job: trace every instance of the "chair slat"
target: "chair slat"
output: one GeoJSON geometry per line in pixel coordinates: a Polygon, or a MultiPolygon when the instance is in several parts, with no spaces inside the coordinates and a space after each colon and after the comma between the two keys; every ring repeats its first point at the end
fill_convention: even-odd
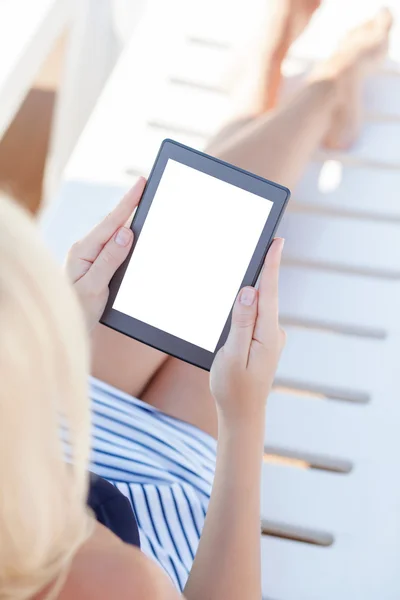
{"type": "Polygon", "coordinates": [[[350,332],[361,335],[382,336],[392,329],[400,329],[400,322],[398,315],[400,300],[400,282],[390,281],[349,273],[316,270],[299,266],[283,266],[281,270],[280,283],[280,305],[281,317],[284,321],[330,328],[337,331],[350,332]]]}
{"type": "Polygon", "coordinates": [[[185,43],[184,50],[177,60],[176,64],[171,66],[171,79],[178,80],[197,85],[213,88],[222,92],[226,83],[226,76],[232,62],[232,53],[229,48],[222,46],[211,46],[204,44],[193,42],[189,39],[185,43]]]}
{"type": "Polygon", "coordinates": [[[220,123],[224,120],[228,107],[228,102],[226,97],[218,93],[212,91],[200,89],[195,89],[189,86],[179,84],[175,84],[170,81],[160,92],[163,98],[163,102],[155,101],[152,107],[150,107],[148,120],[152,122],[153,120],[166,122],[171,124],[175,127],[189,132],[197,132],[207,137],[213,134],[218,128],[220,123]]]}
{"type": "Polygon", "coordinates": [[[266,418],[265,439],[266,448],[284,456],[287,455],[312,464],[328,468],[330,464],[328,458],[332,459],[332,468],[342,466],[341,460],[347,462],[345,472],[354,467],[355,461],[367,459],[371,454],[370,442],[376,432],[375,411],[368,405],[317,398],[305,394],[297,395],[293,393],[275,391],[268,397],[266,418]]]}
{"type": "Polygon", "coordinates": [[[376,274],[397,279],[400,277],[400,243],[399,228],[397,224],[384,223],[371,220],[353,220],[331,215],[327,216],[308,213],[292,212],[287,215],[282,224],[280,232],[286,239],[285,254],[286,259],[296,263],[304,263],[357,272],[376,274]]]}
{"type": "Polygon", "coordinates": [[[341,159],[345,164],[358,165],[365,163],[371,166],[400,169],[400,123],[396,122],[366,122],[360,135],[351,148],[345,152],[333,150],[331,151],[322,151],[320,156],[341,159]]]}
{"type": "Polygon", "coordinates": [[[400,78],[397,74],[380,73],[368,80],[365,89],[364,104],[366,114],[368,118],[391,118],[395,120],[400,119],[400,107],[398,99],[400,98],[400,78]]]}
{"type": "MultiPolygon", "coordinates": [[[[400,524],[400,518],[397,507],[398,496],[384,498],[380,486],[384,482],[389,471],[387,465],[377,460],[371,463],[371,461],[359,462],[351,474],[343,474],[271,464],[263,464],[262,511],[262,519],[268,522],[281,524],[298,531],[297,535],[301,535],[301,530],[305,529],[307,538],[323,545],[341,536],[349,535],[358,536],[360,542],[368,536],[379,536],[382,525],[380,519],[371,520],[371,516],[375,513],[377,503],[385,510],[386,514],[400,524]],[[375,467],[376,473],[375,485],[371,487],[371,467],[375,467]]],[[[390,467],[394,464],[391,460],[390,467]]]]}
{"type": "Polygon", "coordinates": [[[352,537],[338,538],[333,546],[328,548],[268,537],[262,537],[262,559],[263,599],[268,600],[336,600],[340,598],[375,600],[381,596],[383,589],[385,594],[385,600],[398,600],[398,566],[395,559],[397,545],[393,536],[386,530],[378,536],[368,538],[360,544],[352,537]]]}
{"type": "Polygon", "coordinates": [[[372,390],[378,388],[380,374],[377,368],[385,350],[385,340],[375,340],[299,328],[287,327],[287,345],[282,356],[277,375],[279,381],[296,383],[305,389],[324,392],[330,396],[363,402],[368,402],[372,390]]]}
{"type": "Polygon", "coordinates": [[[293,195],[293,201],[318,211],[335,212],[357,216],[367,215],[384,219],[400,219],[400,172],[395,170],[375,169],[364,167],[348,166],[336,160],[329,160],[324,162],[311,162],[293,195]]]}

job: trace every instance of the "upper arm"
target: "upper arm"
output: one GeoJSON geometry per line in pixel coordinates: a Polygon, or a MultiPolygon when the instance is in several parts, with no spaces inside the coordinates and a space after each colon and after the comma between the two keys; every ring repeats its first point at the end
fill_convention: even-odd
{"type": "Polygon", "coordinates": [[[58,600],[108,600],[116,598],[120,600],[183,600],[182,596],[176,589],[167,575],[155,562],[147,557],[136,547],[124,543],[103,526],[97,524],[94,534],[78,552],[74,559],[65,585],[58,600]]]}
{"type": "Polygon", "coordinates": [[[177,590],[164,570],[153,561],[141,552],[136,549],[135,574],[131,571],[131,575],[127,576],[126,586],[132,585],[137,587],[134,595],[118,596],[124,600],[132,600],[137,598],[141,600],[183,600],[183,596],[177,590]]]}
{"type": "Polygon", "coordinates": [[[183,600],[183,596],[178,592],[165,572],[152,560],[147,557],[138,549],[121,543],[121,548],[104,567],[106,578],[98,588],[95,600],[108,600],[113,597],[119,600],[183,600]]]}

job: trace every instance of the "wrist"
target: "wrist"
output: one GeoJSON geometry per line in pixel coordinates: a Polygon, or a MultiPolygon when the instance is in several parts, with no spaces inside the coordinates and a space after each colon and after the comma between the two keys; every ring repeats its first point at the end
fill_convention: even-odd
{"type": "Polygon", "coordinates": [[[219,436],[228,434],[229,436],[246,437],[257,439],[261,438],[264,439],[265,419],[266,406],[262,406],[245,415],[230,415],[218,410],[218,424],[219,436]]]}
{"type": "Polygon", "coordinates": [[[222,469],[226,476],[231,475],[231,485],[233,489],[238,485],[243,490],[254,490],[261,485],[261,474],[264,449],[264,420],[260,418],[258,421],[248,421],[240,423],[223,420],[219,425],[218,438],[217,465],[217,470],[222,469]]]}

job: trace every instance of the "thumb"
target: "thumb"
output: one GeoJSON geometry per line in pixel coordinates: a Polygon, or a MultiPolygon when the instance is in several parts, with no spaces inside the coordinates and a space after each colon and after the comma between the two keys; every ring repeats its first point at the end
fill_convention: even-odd
{"type": "Polygon", "coordinates": [[[247,366],[248,357],[253,335],[257,314],[258,293],[256,289],[252,287],[245,287],[240,292],[236,300],[232,313],[232,317],[231,328],[223,350],[233,357],[234,357],[247,366]]]}
{"type": "Polygon", "coordinates": [[[127,257],[133,242],[133,233],[131,229],[126,227],[121,227],[107,243],[91,266],[85,277],[87,280],[86,284],[96,293],[100,292],[109,285],[110,280],[120,266],[127,257]]]}

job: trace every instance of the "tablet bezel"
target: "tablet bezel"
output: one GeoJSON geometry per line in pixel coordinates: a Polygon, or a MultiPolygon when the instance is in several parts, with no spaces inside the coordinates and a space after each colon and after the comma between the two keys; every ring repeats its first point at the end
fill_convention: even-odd
{"type": "Polygon", "coordinates": [[[210,370],[215,354],[223,345],[229,332],[231,317],[230,311],[216,348],[215,352],[211,352],[114,309],[112,307],[142,229],[168,160],[171,159],[214,177],[272,201],[273,205],[239,289],[245,286],[255,285],[268,249],[281,219],[290,196],[290,191],[286,188],[201,152],[188,147],[173,140],[166,139],[162,143],[131,225],[134,235],[134,242],[128,257],[117,271],[111,281],[108,302],[100,322],[109,327],[170,355],[206,370],[210,370]]]}

